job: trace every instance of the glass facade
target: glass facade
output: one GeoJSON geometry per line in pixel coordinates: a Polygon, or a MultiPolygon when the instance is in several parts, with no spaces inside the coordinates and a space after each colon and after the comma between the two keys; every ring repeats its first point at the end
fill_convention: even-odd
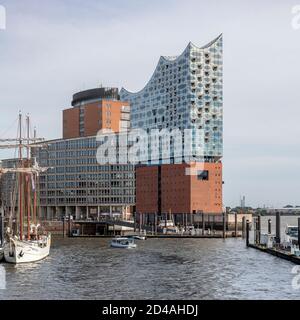
{"type": "Polygon", "coordinates": [[[223,141],[223,75],[222,52],[222,35],[205,46],[200,48],[190,43],[179,57],[161,57],[153,75],[145,87],[140,92],[132,93],[123,88],[120,92],[121,100],[130,102],[131,107],[131,128],[141,128],[145,130],[158,129],[192,129],[190,156],[192,157],[196,154],[201,154],[208,161],[214,161],[222,157],[223,141]]]}
{"type": "Polygon", "coordinates": [[[49,167],[48,171],[40,175],[40,196],[41,206],[126,206],[131,206],[135,205],[135,175],[134,166],[129,164],[119,165],[98,165],[96,157],[97,149],[99,145],[95,137],[86,137],[73,139],[49,141],[47,148],[38,148],[35,155],[40,166],[45,167],[49,167]]]}

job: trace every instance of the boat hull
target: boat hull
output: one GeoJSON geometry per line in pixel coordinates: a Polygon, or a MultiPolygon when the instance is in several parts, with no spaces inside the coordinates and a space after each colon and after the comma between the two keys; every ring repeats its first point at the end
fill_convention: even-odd
{"type": "Polygon", "coordinates": [[[112,243],[111,246],[112,248],[116,248],[131,249],[135,248],[138,246],[135,244],[125,245],[112,243]]]}
{"type": "Polygon", "coordinates": [[[39,261],[45,258],[49,255],[50,251],[51,243],[51,237],[49,234],[44,240],[32,241],[22,241],[11,238],[4,246],[4,257],[6,262],[16,264],[25,263],[29,263],[39,261]]]}

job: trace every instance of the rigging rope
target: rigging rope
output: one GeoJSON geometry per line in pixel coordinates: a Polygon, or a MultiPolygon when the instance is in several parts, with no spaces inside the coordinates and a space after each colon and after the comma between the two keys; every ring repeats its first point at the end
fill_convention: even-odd
{"type": "Polygon", "coordinates": [[[5,132],[4,130],[0,135],[0,138],[3,138],[6,133],[10,130],[11,130],[14,125],[15,127],[15,123],[19,120],[18,119],[17,117],[6,130],[5,128],[5,132]]]}

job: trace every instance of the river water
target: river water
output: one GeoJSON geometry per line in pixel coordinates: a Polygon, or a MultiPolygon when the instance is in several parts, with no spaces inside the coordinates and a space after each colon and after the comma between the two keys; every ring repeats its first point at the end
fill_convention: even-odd
{"type": "MultiPolygon", "coordinates": [[[[300,299],[300,290],[292,289],[292,280],[295,275],[291,273],[294,264],[250,248],[246,248],[244,240],[240,239],[149,239],[145,241],[137,241],[138,248],[133,250],[111,249],[109,245],[110,240],[97,238],[71,239],[54,238],[50,257],[38,263],[16,266],[2,263],[6,273],[6,290],[0,290],[0,299],[180,299],[300,299]]],[[[282,218],[283,226],[287,221],[295,225],[297,218],[282,218]]],[[[263,218],[263,228],[267,227],[267,218],[263,218]]]]}

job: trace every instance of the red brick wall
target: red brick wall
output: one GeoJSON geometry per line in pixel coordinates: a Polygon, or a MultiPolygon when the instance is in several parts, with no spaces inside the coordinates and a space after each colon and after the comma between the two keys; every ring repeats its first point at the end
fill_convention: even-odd
{"type": "Polygon", "coordinates": [[[94,102],[96,103],[92,103],[85,105],[84,127],[84,136],[91,136],[96,135],[99,130],[101,129],[102,123],[102,103],[100,102],[94,102]]]}
{"type": "MultiPolygon", "coordinates": [[[[173,164],[161,166],[161,212],[164,213],[170,212],[175,213],[191,213],[194,211],[202,211],[205,213],[222,213],[222,163],[203,163],[196,166],[193,164],[173,164]],[[207,170],[209,173],[209,180],[198,180],[197,170],[207,170]],[[185,170],[190,170],[190,176],[185,170]]],[[[158,212],[158,166],[146,166],[137,168],[136,183],[137,194],[136,201],[137,212],[146,213],[151,213],[158,212]]]]}
{"type": "MultiPolygon", "coordinates": [[[[84,136],[92,136],[97,135],[98,131],[105,128],[113,130],[115,132],[119,132],[120,130],[121,110],[122,106],[126,106],[130,105],[127,102],[119,101],[102,100],[102,101],[86,104],[84,107],[84,136]]],[[[79,120],[79,114],[80,110],[79,107],[63,110],[63,139],[80,137],[79,120]]]]}
{"type": "Polygon", "coordinates": [[[79,137],[79,108],[71,108],[69,109],[63,110],[63,137],[64,139],[73,138],[79,137]]]}
{"type": "Polygon", "coordinates": [[[197,175],[191,175],[191,213],[194,210],[202,210],[208,213],[222,213],[222,163],[203,163],[203,169],[199,166],[199,170],[208,170],[209,174],[209,181],[204,181],[198,180],[197,175]]]}
{"type": "Polygon", "coordinates": [[[161,174],[162,205],[162,212],[164,213],[168,212],[179,213],[190,213],[190,195],[191,191],[190,176],[186,175],[185,172],[186,164],[177,164],[175,165],[162,165],[161,174]]]}
{"type": "Polygon", "coordinates": [[[136,172],[136,211],[140,213],[153,213],[158,212],[158,166],[151,166],[149,167],[137,167],[136,172]]]}

